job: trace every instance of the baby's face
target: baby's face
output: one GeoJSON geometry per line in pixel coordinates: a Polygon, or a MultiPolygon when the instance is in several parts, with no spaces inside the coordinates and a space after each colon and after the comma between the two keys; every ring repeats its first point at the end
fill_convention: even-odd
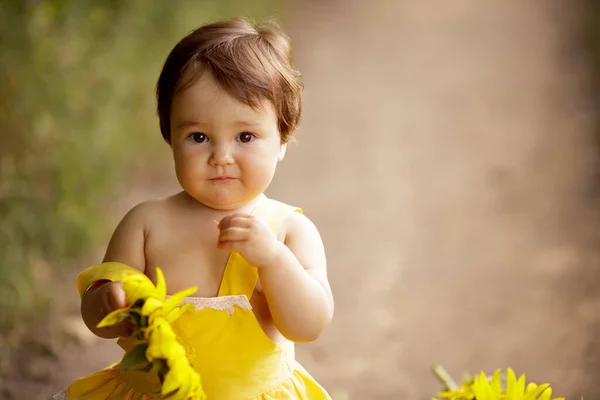
{"type": "Polygon", "coordinates": [[[282,159],[285,152],[285,144],[281,144],[276,113],[272,104],[265,100],[261,108],[255,109],[240,102],[231,96],[219,86],[207,70],[192,86],[180,92],[174,97],[171,112],[171,142],[177,177],[182,187],[188,194],[208,207],[221,210],[235,209],[244,205],[253,200],[267,188],[272,181],[278,160],[282,159]]]}

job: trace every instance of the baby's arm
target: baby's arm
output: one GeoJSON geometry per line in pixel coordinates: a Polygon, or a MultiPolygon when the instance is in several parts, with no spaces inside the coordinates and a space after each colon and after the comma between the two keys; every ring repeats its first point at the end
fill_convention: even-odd
{"type": "Polygon", "coordinates": [[[312,222],[305,215],[295,213],[286,221],[287,231],[285,242],[280,244],[274,253],[269,266],[259,269],[259,277],[275,324],[281,333],[290,340],[298,342],[308,342],[317,339],[333,317],[334,304],[331,290],[327,277],[325,252],[319,232],[312,222]]]}
{"type": "MultiPolygon", "coordinates": [[[[89,329],[98,336],[104,338],[113,338],[121,336],[128,336],[131,332],[131,327],[125,322],[111,327],[101,328],[96,327],[103,317],[113,310],[127,306],[125,295],[120,282],[113,282],[99,281],[86,291],[82,298],[81,309],[82,318],[89,329]]],[[[110,240],[103,262],[119,262],[143,271],[145,270],[145,255],[144,251],[145,231],[144,224],[147,206],[141,204],[129,211],[118,225],[110,240]]]]}

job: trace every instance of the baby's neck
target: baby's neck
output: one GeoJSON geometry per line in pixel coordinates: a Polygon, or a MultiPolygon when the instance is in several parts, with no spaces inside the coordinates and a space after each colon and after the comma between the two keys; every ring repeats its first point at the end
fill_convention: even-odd
{"type": "Polygon", "coordinates": [[[230,207],[225,207],[221,209],[212,208],[206,205],[192,197],[183,190],[180,194],[187,206],[201,212],[214,216],[215,219],[219,219],[234,213],[252,213],[256,208],[260,202],[266,198],[265,194],[261,194],[253,199],[243,204],[230,207]]]}

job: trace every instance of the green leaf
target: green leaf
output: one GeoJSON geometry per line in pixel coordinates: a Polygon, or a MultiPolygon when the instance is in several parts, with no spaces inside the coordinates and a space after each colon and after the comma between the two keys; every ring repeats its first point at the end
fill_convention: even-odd
{"type": "Polygon", "coordinates": [[[154,367],[153,363],[149,363],[149,361],[146,365],[140,368],[136,368],[142,371],[147,373],[152,372],[153,367],[154,367]]]}
{"type": "Polygon", "coordinates": [[[150,372],[158,372],[162,370],[166,367],[165,362],[161,360],[153,360],[152,367],[150,372]]]}
{"type": "Polygon", "coordinates": [[[141,343],[145,342],[143,330],[139,329],[137,329],[133,331],[132,336],[138,339],[138,344],[141,343]]]}
{"type": "Polygon", "coordinates": [[[143,368],[137,368],[144,372],[151,373],[158,372],[162,370],[164,373],[166,370],[166,363],[162,360],[153,360],[153,362],[148,362],[143,368]]]}
{"type": "Polygon", "coordinates": [[[132,311],[131,310],[129,314],[130,316],[130,321],[137,327],[141,327],[141,320],[142,316],[138,312],[132,311]]]}
{"type": "Polygon", "coordinates": [[[132,306],[132,308],[142,308],[145,302],[145,299],[138,299],[132,306]]]}
{"type": "Polygon", "coordinates": [[[129,313],[127,312],[123,312],[119,314],[117,320],[118,318],[118,322],[121,322],[129,317],[129,313]]]}
{"type": "Polygon", "coordinates": [[[145,344],[138,344],[130,351],[125,355],[121,363],[120,368],[122,370],[126,370],[139,369],[140,365],[149,362],[146,358],[146,351],[149,345],[145,344]]]}

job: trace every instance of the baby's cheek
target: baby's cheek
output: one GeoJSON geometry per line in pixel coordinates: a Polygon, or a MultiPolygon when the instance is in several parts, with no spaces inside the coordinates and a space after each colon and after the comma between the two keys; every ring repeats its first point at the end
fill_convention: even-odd
{"type": "Polygon", "coordinates": [[[272,157],[262,157],[254,160],[253,165],[250,169],[257,180],[263,181],[270,181],[273,176],[275,171],[276,163],[273,162],[272,157]]]}
{"type": "Polygon", "coordinates": [[[204,169],[201,161],[201,157],[194,156],[193,154],[182,154],[179,156],[174,157],[175,164],[177,171],[178,169],[183,176],[190,176],[196,174],[202,174],[204,169]]]}
{"type": "Polygon", "coordinates": [[[189,192],[191,191],[195,191],[196,187],[202,182],[202,177],[203,175],[201,166],[196,162],[188,160],[185,160],[185,162],[175,162],[176,172],[177,178],[183,189],[189,192]]]}

